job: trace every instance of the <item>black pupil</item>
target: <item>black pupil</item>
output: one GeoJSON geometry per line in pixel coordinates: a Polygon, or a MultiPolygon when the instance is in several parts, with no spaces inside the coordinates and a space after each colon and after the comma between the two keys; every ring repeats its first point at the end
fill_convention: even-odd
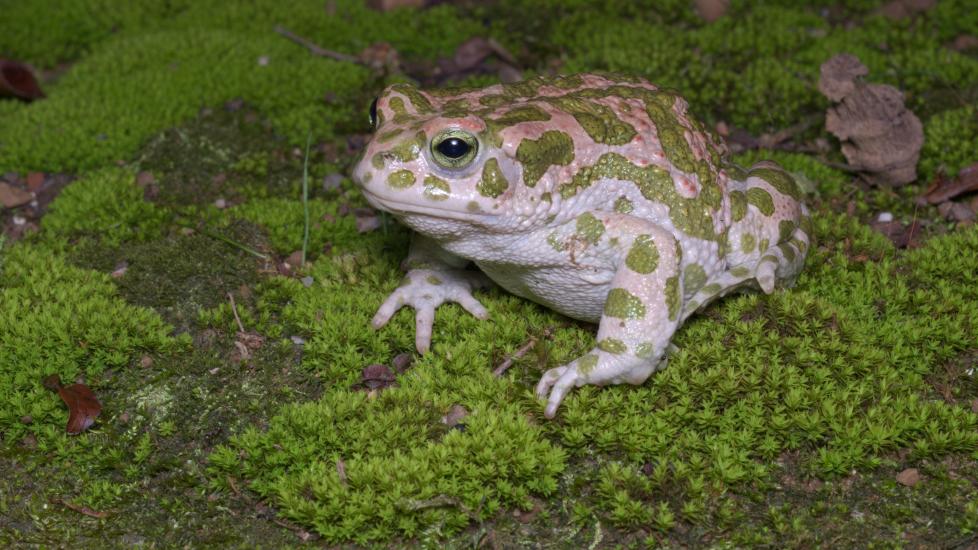
{"type": "Polygon", "coordinates": [[[470,145],[460,138],[452,137],[442,141],[437,145],[437,149],[440,153],[449,158],[456,159],[460,158],[466,154],[470,149],[470,145]]]}
{"type": "Polygon", "coordinates": [[[378,101],[376,97],[371,104],[369,110],[370,122],[371,126],[376,126],[377,122],[377,103],[378,101]]]}

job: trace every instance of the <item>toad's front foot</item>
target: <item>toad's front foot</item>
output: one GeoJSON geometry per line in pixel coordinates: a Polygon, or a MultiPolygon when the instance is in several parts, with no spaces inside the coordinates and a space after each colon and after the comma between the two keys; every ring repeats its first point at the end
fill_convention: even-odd
{"type": "Polygon", "coordinates": [[[430,347],[435,309],[444,302],[457,302],[478,319],[488,319],[488,310],[471,295],[474,289],[488,287],[489,281],[482,273],[460,269],[413,269],[407,273],[401,285],[389,295],[372,319],[372,326],[376,329],[383,327],[400,308],[406,305],[412,306],[416,311],[416,347],[419,353],[426,353],[430,347]]]}

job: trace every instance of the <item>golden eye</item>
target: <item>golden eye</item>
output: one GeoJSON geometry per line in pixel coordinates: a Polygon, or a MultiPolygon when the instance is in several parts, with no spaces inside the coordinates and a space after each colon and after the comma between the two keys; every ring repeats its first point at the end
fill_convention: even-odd
{"type": "Polygon", "coordinates": [[[457,129],[453,129],[439,133],[431,143],[431,153],[436,163],[443,167],[453,169],[462,168],[470,164],[475,159],[478,148],[478,140],[470,133],[457,129]]]}

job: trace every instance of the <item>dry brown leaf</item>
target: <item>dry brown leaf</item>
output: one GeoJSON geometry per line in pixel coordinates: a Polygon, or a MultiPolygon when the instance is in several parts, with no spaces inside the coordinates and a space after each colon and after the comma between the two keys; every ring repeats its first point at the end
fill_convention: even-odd
{"type": "Polygon", "coordinates": [[[379,364],[371,364],[363,369],[359,386],[366,389],[371,390],[385,389],[394,383],[396,379],[395,374],[387,366],[379,364]]]}
{"type": "Polygon", "coordinates": [[[726,14],[730,4],[730,0],[696,0],[694,3],[697,14],[707,23],[711,23],[726,14]]]}
{"type": "Polygon", "coordinates": [[[426,0],[367,0],[367,6],[372,9],[379,11],[385,12],[402,7],[413,7],[417,8],[424,7],[426,0]]]}
{"type": "Polygon", "coordinates": [[[923,198],[930,204],[939,204],[965,193],[973,191],[978,191],[978,162],[961,170],[956,178],[949,179],[942,175],[938,176],[925,193],[923,198]]]}
{"type": "Polygon", "coordinates": [[[27,101],[31,101],[45,97],[31,69],[25,64],[17,61],[0,58],[0,97],[12,97],[27,101]]]}
{"type": "Polygon", "coordinates": [[[890,240],[896,248],[915,248],[920,246],[919,237],[922,228],[917,220],[906,227],[902,222],[893,219],[892,221],[882,222],[877,221],[870,224],[872,228],[882,234],[890,240]]]}
{"type": "Polygon", "coordinates": [[[43,381],[44,387],[56,392],[69,408],[69,417],[66,430],[69,435],[77,435],[91,427],[101,411],[101,405],[95,395],[87,385],[79,383],[63,386],[58,374],[47,376],[43,381]]]}
{"type": "Polygon", "coordinates": [[[904,486],[913,487],[921,480],[921,476],[917,468],[907,468],[896,475],[896,481],[904,486]]]}
{"type": "Polygon", "coordinates": [[[819,89],[830,99],[843,95],[836,106],[828,109],[826,116],[826,129],[838,137],[842,143],[842,151],[850,165],[863,172],[867,179],[875,183],[894,186],[906,184],[916,179],[916,165],[923,142],[923,130],[919,119],[905,107],[902,93],[893,86],[863,83],[859,78],[865,68],[855,57],[848,54],[839,54],[822,65],[819,89]]]}
{"type": "Polygon", "coordinates": [[[442,418],[441,421],[449,427],[454,427],[460,424],[463,419],[469,415],[469,413],[465,407],[455,403],[442,418]]]}
{"type": "Polygon", "coordinates": [[[910,17],[927,10],[933,7],[937,4],[937,0],[893,0],[879,8],[878,13],[892,19],[901,19],[910,17]]]}
{"type": "Polygon", "coordinates": [[[15,208],[26,204],[32,200],[33,194],[28,191],[12,185],[4,181],[0,181],[0,205],[6,208],[15,208]]]}

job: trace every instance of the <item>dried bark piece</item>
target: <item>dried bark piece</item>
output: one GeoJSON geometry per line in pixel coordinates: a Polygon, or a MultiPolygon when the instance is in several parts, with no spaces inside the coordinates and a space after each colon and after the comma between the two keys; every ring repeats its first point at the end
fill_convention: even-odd
{"type": "Polygon", "coordinates": [[[855,90],[856,82],[859,78],[868,74],[868,68],[861,63],[857,57],[850,54],[838,54],[821,65],[818,86],[820,92],[834,102],[840,101],[855,90]]]}
{"type": "Polygon", "coordinates": [[[843,142],[842,151],[849,164],[861,171],[872,182],[883,185],[900,186],[916,179],[916,167],[923,141],[923,129],[919,119],[905,107],[902,93],[891,85],[867,84],[858,79],[866,69],[855,57],[847,54],[841,54],[823,64],[818,88],[829,98],[840,102],[828,110],[826,116],[826,128],[843,142]]]}

